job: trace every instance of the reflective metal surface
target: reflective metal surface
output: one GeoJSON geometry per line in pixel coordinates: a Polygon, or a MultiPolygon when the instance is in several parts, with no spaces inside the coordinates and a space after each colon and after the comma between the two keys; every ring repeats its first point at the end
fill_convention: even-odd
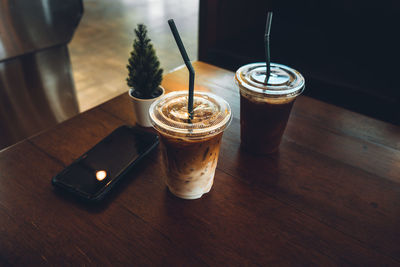
{"type": "Polygon", "coordinates": [[[67,46],[83,13],[82,0],[8,0],[0,2],[0,149],[12,144],[70,117],[79,112],[72,75],[67,46]]]}
{"type": "Polygon", "coordinates": [[[53,46],[67,43],[70,41],[83,13],[83,9],[82,0],[2,0],[0,3],[0,61],[47,48],[53,46]]]}

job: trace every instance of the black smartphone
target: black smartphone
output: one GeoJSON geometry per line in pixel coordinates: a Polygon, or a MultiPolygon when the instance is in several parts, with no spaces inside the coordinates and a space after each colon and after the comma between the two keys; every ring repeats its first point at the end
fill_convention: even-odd
{"type": "Polygon", "coordinates": [[[101,201],[114,185],[123,177],[126,172],[139,163],[142,158],[157,146],[159,142],[157,134],[147,132],[136,127],[122,126],[115,130],[101,141],[58,174],[52,178],[52,184],[56,187],[64,189],[82,199],[89,201],[101,201]]]}

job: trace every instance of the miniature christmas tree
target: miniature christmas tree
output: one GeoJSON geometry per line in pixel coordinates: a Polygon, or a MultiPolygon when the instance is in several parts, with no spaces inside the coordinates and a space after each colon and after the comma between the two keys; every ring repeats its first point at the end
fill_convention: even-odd
{"type": "Polygon", "coordinates": [[[159,87],[161,83],[163,70],[160,67],[160,63],[157,57],[151,41],[147,36],[147,30],[145,25],[139,24],[135,30],[136,38],[133,44],[133,49],[130,54],[129,63],[127,66],[128,72],[127,85],[133,89],[132,95],[137,98],[148,99],[153,98],[158,96],[163,92],[159,87]]]}

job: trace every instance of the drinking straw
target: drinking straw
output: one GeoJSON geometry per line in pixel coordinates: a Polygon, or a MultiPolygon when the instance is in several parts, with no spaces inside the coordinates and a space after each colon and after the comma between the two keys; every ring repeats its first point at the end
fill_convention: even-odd
{"type": "Polygon", "coordinates": [[[266,65],[266,77],[264,83],[267,84],[270,77],[270,35],[271,25],[273,13],[270,10],[267,14],[266,26],[265,30],[264,41],[265,47],[266,65]]]}
{"type": "Polygon", "coordinates": [[[194,86],[195,72],[193,67],[186,52],[186,51],[179,34],[173,19],[171,19],[167,21],[169,25],[174,37],[180,52],[185,64],[188,69],[189,73],[189,89],[188,104],[188,108],[189,118],[192,119],[193,117],[193,102],[194,86]]]}

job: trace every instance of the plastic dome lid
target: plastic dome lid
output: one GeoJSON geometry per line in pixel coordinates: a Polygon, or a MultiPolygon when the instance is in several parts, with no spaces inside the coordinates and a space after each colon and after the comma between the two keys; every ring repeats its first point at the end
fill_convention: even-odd
{"type": "Polygon", "coordinates": [[[211,136],[219,133],[224,130],[229,125],[232,116],[229,104],[223,98],[207,92],[194,92],[193,107],[193,118],[189,120],[188,105],[188,91],[177,91],[165,95],[163,98],[159,99],[152,104],[149,110],[150,117],[153,125],[158,131],[174,136],[193,138],[197,138],[207,136],[211,136]]]}
{"type": "Polygon", "coordinates": [[[236,82],[249,93],[254,95],[271,97],[276,98],[280,98],[284,97],[288,98],[297,96],[303,92],[305,83],[304,77],[297,71],[287,66],[281,64],[271,63],[271,74],[268,83],[265,85],[266,71],[266,63],[259,62],[245,65],[238,69],[235,76],[236,82]]]}

